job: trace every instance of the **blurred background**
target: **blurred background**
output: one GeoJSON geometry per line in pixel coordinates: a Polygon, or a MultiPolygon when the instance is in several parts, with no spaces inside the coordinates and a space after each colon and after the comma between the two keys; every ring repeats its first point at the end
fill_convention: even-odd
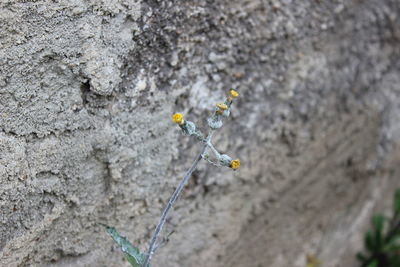
{"type": "Polygon", "coordinates": [[[326,267],[359,266],[354,255],[363,248],[363,235],[369,227],[372,213],[391,210],[393,191],[400,186],[400,4],[398,0],[272,0],[166,1],[150,0],[75,0],[71,1],[29,0],[1,0],[0,8],[0,266],[129,266],[119,249],[98,223],[113,225],[144,252],[164,206],[184,173],[200,149],[200,144],[182,134],[170,119],[173,113],[180,112],[202,129],[207,129],[206,120],[216,103],[222,101],[232,87],[240,94],[224,127],[215,134],[214,143],[219,150],[241,160],[241,168],[236,172],[201,162],[168,220],[166,233],[173,231],[169,242],[157,251],[152,266],[173,267],[269,267],[306,266],[307,256],[315,257],[326,267]]]}

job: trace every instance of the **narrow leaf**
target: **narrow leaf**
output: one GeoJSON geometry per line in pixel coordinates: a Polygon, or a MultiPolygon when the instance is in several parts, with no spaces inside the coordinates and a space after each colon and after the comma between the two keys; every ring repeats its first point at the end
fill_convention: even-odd
{"type": "Polygon", "coordinates": [[[383,233],[384,223],[385,219],[384,216],[380,215],[375,215],[372,220],[373,222],[375,232],[374,237],[375,237],[374,248],[375,246],[375,251],[380,251],[384,242],[384,238],[383,233]]]}
{"type": "Polygon", "coordinates": [[[111,227],[104,224],[102,224],[106,229],[106,231],[110,234],[113,239],[120,247],[122,251],[123,251],[127,258],[128,262],[130,262],[133,267],[141,267],[145,259],[145,255],[140,252],[138,248],[134,246],[124,237],[120,235],[114,227],[111,227]]]}
{"type": "Polygon", "coordinates": [[[375,248],[375,244],[372,232],[370,231],[368,231],[365,235],[365,245],[366,249],[372,252],[373,252],[375,248]]]}
{"type": "Polygon", "coordinates": [[[374,215],[372,221],[373,219],[373,223],[375,230],[376,231],[382,233],[384,225],[384,220],[385,220],[384,216],[380,215],[374,215]]]}
{"type": "Polygon", "coordinates": [[[396,217],[400,216],[400,189],[399,189],[395,192],[394,203],[394,213],[395,217],[396,217]]]}
{"type": "Polygon", "coordinates": [[[369,263],[367,267],[378,267],[378,261],[376,260],[372,261],[374,262],[369,263]]]}

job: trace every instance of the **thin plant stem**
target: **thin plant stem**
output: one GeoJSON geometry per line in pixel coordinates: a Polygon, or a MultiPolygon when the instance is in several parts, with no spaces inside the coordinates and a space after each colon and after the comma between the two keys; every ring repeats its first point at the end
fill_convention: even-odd
{"type": "Polygon", "coordinates": [[[203,146],[201,152],[197,156],[192,164],[190,168],[186,173],[176,189],[172,195],[160,218],[159,222],[153,234],[144,263],[143,263],[142,267],[148,267],[155,249],[155,245],[157,240],[166,221],[169,212],[178,198],[187,182],[191,176],[191,175],[196,168],[199,162],[202,158],[202,156],[208,146],[208,142],[207,141],[211,139],[212,133],[211,131],[207,139],[207,140],[203,146]]]}
{"type": "Polygon", "coordinates": [[[219,158],[221,155],[220,154],[215,148],[211,142],[208,142],[208,145],[215,155],[219,158]]]}

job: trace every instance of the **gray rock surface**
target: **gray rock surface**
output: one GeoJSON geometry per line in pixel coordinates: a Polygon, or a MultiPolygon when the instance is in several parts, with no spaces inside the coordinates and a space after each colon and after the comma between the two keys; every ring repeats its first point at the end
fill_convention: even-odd
{"type": "Polygon", "coordinates": [[[215,266],[249,267],[280,266],[304,266],[307,253],[315,255],[327,266],[355,266],[354,253],[362,247],[362,235],[373,212],[390,206],[392,192],[400,183],[400,2],[396,0],[333,1],[285,0],[262,1],[250,0],[191,1],[75,0],[67,1],[1,0],[0,8],[0,266],[129,266],[114,243],[98,223],[106,223],[115,227],[144,251],[164,205],[200,147],[188,137],[183,137],[170,118],[173,112],[180,111],[204,130],[210,109],[231,88],[237,88],[241,95],[234,107],[231,118],[215,137],[216,145],[222,152],[241,159],[242,167],[237,172],[201,163],[175,209],[165,232],[175,230],[169,243],[157,252],[153,265],[166,267],[215,266]]]}

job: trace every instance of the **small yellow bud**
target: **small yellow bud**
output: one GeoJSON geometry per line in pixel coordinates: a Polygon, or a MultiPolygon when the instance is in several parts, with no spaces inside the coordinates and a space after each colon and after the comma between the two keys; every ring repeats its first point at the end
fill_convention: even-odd
{"type": "Polygon", "coordinates": [[[229,166],[233,169],[238,169],[240,166],[240,160],[238,159],[233,160],[231,162],[231,166],[229,166]]]}
{"type": "Polygon", "coordinates": [[[226,104],[222,103],[219,103],[215,105],[220,109],[216,111],[216,113],[221,115],[225,112],[224,111],[228,109],[228,106],[226,104]]]}
{"type": "Polygon", "coordinates": [[[176,124],[182,125],[184,123],[183,116],[181,113],[177,113],[173,115],[172,118],[173,122],[178,123],[176,124]]]}
{"type": "Polygon", "coordinates": [[[239,95],[240,94],[236,91],[232,89],[231,91],[230,89],[230,95],[233,99],[238,97],[239,95]]]}
{"type": "Polygon", "coordinates": [[[216,106],[221,110],[227,110],[228,108],[228,106],[226,104],[222,103],[218,103],[216,106]]]}

